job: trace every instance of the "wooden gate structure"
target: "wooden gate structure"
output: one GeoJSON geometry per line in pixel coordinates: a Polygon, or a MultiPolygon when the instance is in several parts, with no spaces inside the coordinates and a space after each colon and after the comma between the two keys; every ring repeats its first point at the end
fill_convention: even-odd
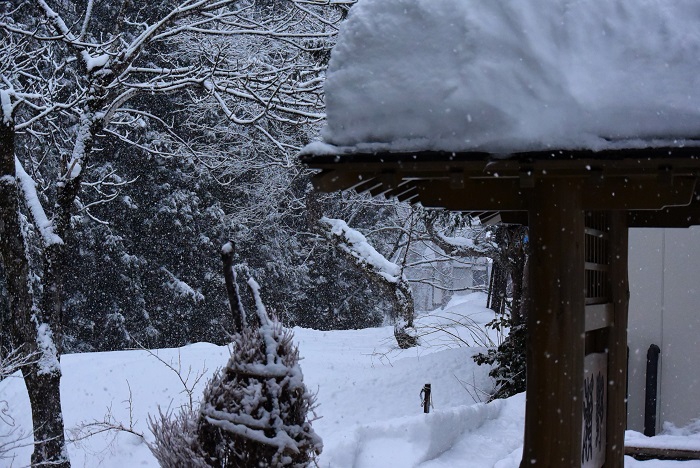
{"type": "Polygon", "coordinates": [[[623,467],[625,418],[627,321],[629,293],[627,271],[628,227],[685,227],[700,223],[700,190],[695,189],[700,170],[700,148],[673,148],[618,149],[597,152],[561,150],[509,154],[425,152],[405,153],[334,153],[329,145],[327,152],[302,153],[301,160],[310,167],[322,170],[313,179],[316,189],[326,192],[353,189],[432,207],[471,212],[500,212],[504,222],[529,225],[531,306],[528,318],[526,416],[522,467],[623,467]]]}

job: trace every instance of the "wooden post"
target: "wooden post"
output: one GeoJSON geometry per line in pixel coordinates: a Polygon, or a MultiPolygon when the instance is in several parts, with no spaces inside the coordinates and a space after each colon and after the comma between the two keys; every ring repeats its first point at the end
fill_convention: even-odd
{"type": "Polygon", "coordinates": [[[656,435],[657,412],[658,370],[658,364],[660,352],[660,348],[656,345],[652,344],[647,351],[645,397],[644,426],[644,435],[648,437],[652,437],[656,435]]]}
{"type": "Polygon", "coordinates": [[[233,321],[233,332],[238,333],[242,332],[244,328],[248,326],[246,314],[241,299],[236,279],[236,274],[233,268],[233,262],[235,247],[232,241],[225,243],[222,248],[221,255],[223,266],[223,272],[228,299],[233,321]]]}
{"type": "Polygon", "coordinates": [[[423,388],[421,392],[422,401],[423,405],[424,413],[428,414],[430,412],[431,400],[431,383],[426,383],[423,388]]]}
{"type": "Polygon", "coordinates": [[[583,372],[585,346],[584,287],[584,218],[581,183],[578,178],[537,180],[529,213],[531,251],[530,266],[530,286],[532,301],[528,322],[526,408],[524,446],[521,467],[573,467],[581,465],[583,372]]]}
{"type": "Polygon", "coordinates": [[[610,214],[610,240],[611,254],[610,265],[611,293],[614,311],[613,322],[610,328],[608,338],[609,353],[608,360],[608,406],[607,429],[606,468],[622,468],[624,464],[624,432],[626,428],[626,405],[627,345],[628,309],[629,301],[628,258],[628,236],[627,213],[623,211],[615,211],[610,214]]]}

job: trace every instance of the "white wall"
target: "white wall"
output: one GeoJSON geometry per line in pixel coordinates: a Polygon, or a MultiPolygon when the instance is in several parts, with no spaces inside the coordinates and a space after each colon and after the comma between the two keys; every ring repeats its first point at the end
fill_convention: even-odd
{"type": "Polygon", "coordinates": [[[687,229],[630,229],[630,251],[629,249],[630,301],[628,340],[630,350],[629,377],[628,429],[643,431],[644,417],[644,397],[647,349],[652,342],[661,348],[659,397],[658,404],[657,431],[661,429],[663,422],[668,421],[680,426],[686,425],[694,419],[700,418],[700,226],[687,229]]]}

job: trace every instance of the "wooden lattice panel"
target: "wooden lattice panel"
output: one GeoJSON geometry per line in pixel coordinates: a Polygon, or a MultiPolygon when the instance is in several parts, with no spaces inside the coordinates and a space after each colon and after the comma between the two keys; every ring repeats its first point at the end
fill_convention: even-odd
{"type": "Polygon", "coordinates": [[[585,218],[585,272],[586,304],[602,304],[610,302],[609,259],[609,229],[606,212],[587,212],[585,218]]]}

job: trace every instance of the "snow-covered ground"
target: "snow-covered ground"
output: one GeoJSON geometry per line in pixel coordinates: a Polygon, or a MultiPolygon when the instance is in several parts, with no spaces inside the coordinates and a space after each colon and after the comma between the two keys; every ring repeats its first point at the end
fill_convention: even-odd
{"type": "MultiPolygon", "coordinates": [[[[518,466],[522,447],[522,429],[524,417],[524,394],[486,405],[476,401],[493,387],[487,369],[474,364],[471,357],[485,348],[464,346],[499,340],[478,330],[494,316],[484,306],[484,294],[455,297],[446,308],[422,317],[423,346],[403,351],[394,349],[392,328],[326,332],[295,328],[295,337],[303,357],[302,366],[307,386],[318,391],[318,419],[314,423],[315,430],[324,439],[324,450],[320,460],[320,467],[349,468],[419,467],[424,468],[488,467],[513,468],[518,466]],[[423,414],[419,392],[425,383],[432,383],[434,407],[430,415],[423,414]],[[449,327],[448,332],[438,330],[438,324],[449,327]]],[[[174,368],[178,370],[190,389],[203,372],[207,377],[227,360],[228,348],[199,342],[179,349],[163,349],[151,353],[141,350],[64,356],[62,391],[64,414],[71,439],[70,452],[74,467],[156,467],[157,463],[141,438],[127,432],[109,431],[86,437],[87,433],[101,431],[104,421],[129,427],[152,441],[147,425],[149,415],[157,414],[159,406],[165,410],[187,403],[188,395],[174,368]]],[[[0,382],[0,400],[4,400],[0,434],[6,434],[10,428],[8,422],[14,421],[14,438],[31,429],[28,401],[22,382],[18,377],[0,382]]],[[[8,459],[0,459],[1,467],[22,467],[28,464],[30,452],[26,438],[8,459]]],[[[677,467],[700,468],[700,462],[639,462],[627,457],[626,467],[655,468],[677,467]]],[[[700,444],[700,426],[683,431],[672,427],[668,429],[685,444],[700,444]]],[[[203,378],[194,387],[193,396],[198,399],[204,384],[203,378]]],[[[627,438],[639,438],[644,436],[630,433],[627,438]]]]}

